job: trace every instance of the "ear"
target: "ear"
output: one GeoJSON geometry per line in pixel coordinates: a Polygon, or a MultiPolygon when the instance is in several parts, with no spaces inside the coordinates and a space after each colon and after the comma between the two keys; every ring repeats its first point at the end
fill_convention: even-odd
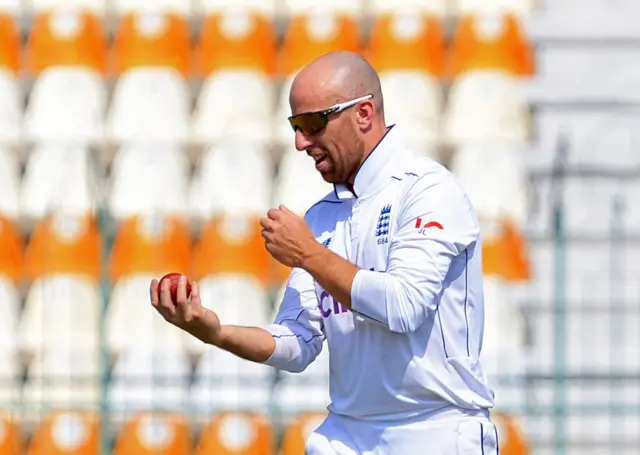
{"type": "Polygon", "coordinates": [[[372,123],[375,116],[375,106],[372,100],[366,100],[358,104],[356,115],[356,120],[359,127],[363,129],[366,129],[370,127],[372,123]]]}

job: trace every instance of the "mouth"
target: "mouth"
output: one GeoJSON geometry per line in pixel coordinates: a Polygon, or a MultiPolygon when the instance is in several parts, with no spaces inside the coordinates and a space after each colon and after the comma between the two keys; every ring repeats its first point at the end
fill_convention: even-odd
{"type": "Polygon", "coordinates": [[[329,155],[322,153],[324,154],[314,155],[310,155],[311,157],[314,161],[316,165],[316,166],[323,162],[328,156],[329,155]]]}

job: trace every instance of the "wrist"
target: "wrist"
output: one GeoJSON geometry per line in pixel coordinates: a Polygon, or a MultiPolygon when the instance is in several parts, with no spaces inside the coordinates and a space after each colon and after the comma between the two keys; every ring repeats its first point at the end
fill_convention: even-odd
{"type": "Polygon", "coordinates": [[[221,326],[215,313],[205,308],[205,312],[198,318],[193,321],[187,330],[190,334],[199,339],[206,344],[217,346],[220,344],[221,333],[221,326]]]}
{"type": "Polygon", "coordinates": [[[318,242],[315,242],[307,248],[306,248],[301,260],[299,267],[308,272],[310,272],[315,268],[317,264],[322,263],[325,256],[329,251],[328,249],[318,242]]]}

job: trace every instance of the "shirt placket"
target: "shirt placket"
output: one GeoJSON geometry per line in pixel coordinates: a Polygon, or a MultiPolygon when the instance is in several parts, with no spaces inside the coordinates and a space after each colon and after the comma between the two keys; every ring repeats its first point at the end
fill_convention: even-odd
{"type": "Polygon", "coordinates": [[[349,224],[350,245],[349,252],[349,261],[354,264],[357,264],[357,259],[359,251],[359,231],[361,219],[361,202],[357,199],[355,199],[352,205],[352,212],[349,224]]]}

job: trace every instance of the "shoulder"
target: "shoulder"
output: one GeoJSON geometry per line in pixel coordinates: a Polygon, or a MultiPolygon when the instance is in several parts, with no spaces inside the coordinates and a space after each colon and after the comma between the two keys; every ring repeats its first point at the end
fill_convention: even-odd
{"type": "Polygon", "coordinates": [[[422,194],[428,189],[446,187],[464,194],[463,188],[460,185],[455,176],[443,165],[428,157],[416,155],[412,153],[407,152],[402,154],[402,159],[397,162],[394,177],[402,182],[402,190],[404,196],[410,196],[417,193],[422,194]]]}
{"type": "Polygon", "coordinates": [[[440,211],[455,212],[465,218],[469,217],[476,224],[476,215],[471,201],[466,192],[454,174],[441,164],[427,157],[413,155],[405,158],[398,166],[402,185],[400,198],[405,209],[410,212],[415,206],[419,206],[418,210],[440,211]]]}

